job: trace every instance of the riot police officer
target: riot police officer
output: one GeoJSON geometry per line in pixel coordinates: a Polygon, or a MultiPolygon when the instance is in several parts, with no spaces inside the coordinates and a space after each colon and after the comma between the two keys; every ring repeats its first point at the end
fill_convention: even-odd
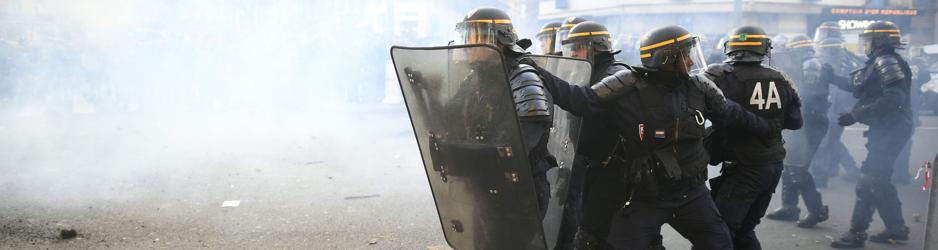
{"type": "MultiPolygon", "coordinates": [[[[557,32],[557,41],[564,41],[570,33],[571,29],[576,25],[582,22],[588,21],[584,18],[575,16],[571,16],[566,18],[557,32]]],[[[558,53],[557,55],[561,55],[562,49],[562,44],[558,42],[559,43],[555,43],[556,46],[554,51],[558,53]]],[[[569,57],[571,55],[562,55],[569,57]]]]}
{"type": "MultiPolygon", "coordinates": [[[[621,168],[609,167],[604,163],[611,154],[618,140],[615,130],[605,124],[600,120],[589,117],[580,122],[578,131],[576,156],[567,195],[568,199],[560,241],[573,243],[577,249],[599,249],[605,247],[605,237],[609,230],[609,221],[626,198],[628,186],[622,179],[621,168]]],[[[596,22],[586,21],[573,26],[566,40],[561,41],[564,55],[587,60],[593,65],[590,83],[594,83],[615,73],[630,68],[625,63],[615,60],[614,56],[620,52],[612,47],[612,37],[606,27],[596,22]]],[[[653,248],[663,248],[658,240],[653,248]]]]}
{"type": "Polygon", "coordinates": [[[884,231],[868,237],[870,241],[883,243],[908,239],[909,228],[905,225],[897,192],[890,180],[893,172],[893,165],[903,145],[909,140],[913,128],[909,97],[912,73],[908,64],[895,50],[902,48],[899,28],[893,22],[879,21],[871,24],[859,35],[862,48],[869,58],[863,68],[852,73],[849,82],[846,78],[832,77],[828,80],[847,90],[852,90],[858,101],[851,111],[839,114],[838,125],[847,126],[859,122],[869,125],[869,129],[865,134],[868,139],[866,146],[869,152],[867,158],[861,167],[861,173],[856,185],[857,196],[851,221],[851,228],[830,245],[836,248],[859,248],[864,246],[867,238],[866,231],[869,227],[874,212],[878,211],[886,227],[884,231]]]}
{"type": "Polygon", "coordinates": [[[813,178],[809,170],[813,158],[828,129],[827,111],[830,105],[828,101],[829,87],[827,83],[820,82],[822,63],[814,56],[813,41],[804,35],[796,35],[786,45],[786,55],[797,63],[791,67],[799,67],[790,70],[796,78],[794,82],[802,97],[802,115],[804,119],[804,128],[800,131],[796,131],[786,134],[788,157],[786,157],[782,188],[782,206],[765,217],[772,219],[790,221],[798,220],[798,227],[812,227],[821,222],[826,221],[829,217],[829,208],[823,204],[821,195],[818,191],[813,178]],[[800,212],[797,201],[800,195],[803,199],[809,213],[804,219],[799,220],[800,212]]]}
{"type": "Polygon", "coordinates": [[[503,52],[511,86],[516,105],[516,109],[520,124],[522,137],[532,170],[541,216],[542,218],[546,212],[550,196],[550,189],[546,174],[549,169],[556,165],[546,148],[549,137],[549,130],[552,125],[552,118],[553,106],[549,94],[544,87],[538,71],[532,66],[522,63],[526,47],[530,45],[530,41],[518,39],[507,13],[498,9],[484,7],[470,11],[463,21],[457,24],[457,31],[462,37],[461,43],[468,44],[490,44],[496,46],[503,52]]]}
{"type": "MultiPolygon", "coordinates": [[[[827,186],[828,179],[838,174],[840,167],[844,170],[843,179],[853,181],[860,174],[853,157],[847,150],[841,139],[844,128],[836,124],[837,114],[848,111],[854,105],[856,101],[850,93],[834,87],[829,92],[831,106],[828,115],[829,123],[828,130],[820,148],[827,151],[816,155],[817,159],[812,164],[811,170],[817,186],[822,188],[827,186]]],[[[841,76],[845,76],[851,71],[859,67],[862,60],[844,47],[844,39],[839,25],[835,22],[823,22],[816,30],[814,38],[816,52],[819,60],[824,64],[832,66],[834,74],[841,76]]]]}
{"type": "Polygon", "coordinates": [[[547,22],[541,29],[537,34],[536,38],[539,43],[543,55],[560,55],[559,51],[556,51],[557,45],[556,46],[558,36],[557,33],[561,26],[561,22],[547,22]]]}
{"type": "Polygon", "coordinates": [[[643,67],[632,67],[604,78],[589,88],[571,85],[549,74],[545,74],[545,83],[558,106],[579,116],[600,119],[614,128],[620,140],[607,164],[622,168],[627,182],[636,184],[630,191],[623,206],[613,218],[607,242],[618,250],[650,245],[658,235],[662,224],[668,223],[691,241],[694,246],[703,249],[730,249],[732,244],[728,230],[714,204],[704,183],[709,156],[703,146],[704,126],[707,117],[718,124],[746,129],[757,134],[765,134],[776,129],[769,122],[743,109],[737,104],[727,100],[713,82],[697,73],[705,66],[697,38],[680,26],[667,26],[648,31],[641,40],[640,55],[643,67]]]}
{"type": "MultiPolygon", "coordinates": [[[[780,131],[761,136],[748,133],[720,131],[725,129],[717,126],[714,135],[723,137],[723,174],[710,181],[714,200],[728,227],[732,236],[734,249],[762,249],[754,230],[768,207],[783,170],[782,163],[786,153],[780,131]]],[[[802,125],[801,113],[799,109],[801,105],[798,93],[792,88],[790,80],[779,71],[762,65],[763,60],[769,56],[772,45],[772,41],[761,28],[753,26],[742,26],[731,32],[724,45],[727,62],[709,65],[706,76],[717,84],[727,98],[739,103],[749,111],[778,124],[784,129],[799,129],[802,125]]]]}

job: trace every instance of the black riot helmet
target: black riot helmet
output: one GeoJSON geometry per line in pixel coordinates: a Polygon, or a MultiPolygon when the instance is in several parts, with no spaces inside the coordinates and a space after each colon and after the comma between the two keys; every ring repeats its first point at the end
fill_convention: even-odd
{"type": "Polygon", "coordinates": [[[764,57],[769,56],[772,48],[772,41],[762,28],[754,26],[743,26],[735,29],[729,33],[724,44],[724,52],[732,62],[758,62],[763,61],[764,57]]]}
{"type": "MultiPolygon", "coordinates": [[[[561,41],[565,40],[570,33],[570,31],[574,26],[587,20],[581,17],[571,16],[564,20],[561,26],[558,30],[557,35],[557,41],[561,41]]],[[[556,43],[555,51],[562,51],[562,47],[560,43],[556,43]]]]}
{"type": "Polygon", "coordinates": [[[517,51],[523,52],[523,49],[517,47],[515,43],[519,40],[516,35],[510,18],[506,12],[495,8],[485,7],[472,10],[468,13],[461,22],[456,25],[456,31],[460,34],[459,44],[490,44],[500,48],[506,48],[517,51]]]}
{"type": "Polygon", "coordinates": [[[789,40],[785,45],[787,51],[800,52],[807,52],[814,53],[814,41],[809,38],[805,35],[796,35],[789,40]]]}
{"type": "Polygon", "coordinates": [[[536,38],[540,45],[542,50],[543,54],[553,54],[557,51],[554,49],[558,46],[556,45],[557,37],[557,33],[560,28],[562,24],[556,21],[554,22],[549,22],[543,26],[539,32],[537,33],[536,38]]]}
{"type": "Polygon", "coordinates": [[[590,21],[586,21],[578,24],[573,27],[565,40],[561,41],[562,47],[562,55],[570,57],[574,57],[591,61],[596,54],[603,53],[616,53],[619,51],[612,48],[612,38],[606,27],[598,23],[590,21]]]}
{"type": "Polygon", "coordinates": [[[859,36],[860,40],[860,44],[865,54],[870,55],[877,51],[898,49],[902,47],[900,30],[896,24],[888,21],[878,21],[867,26],[859,36]]]}
{"type": "Polygon", "coordinates": [[[831,39],[843,40],[841,28],[837,22],[829,21],[830,22],[825,22],[818,26],[816,29],[814,37],[814,41],[819,42],[824,40],[831,39]]]}
{"type": "Polygon", "coordinates": [[[688,72],[678,72],[681,73],[696,73],[705,69],[706,65],[698,38],[681,26],[672,25],[657,28],[649,31],[640,38],[640,50],[639,54],[643,66],[650,70],[658,70],[667,69],[669,65],[673,65],[675,70],[685,68],[677,64],[684,63],[688,72]]]}

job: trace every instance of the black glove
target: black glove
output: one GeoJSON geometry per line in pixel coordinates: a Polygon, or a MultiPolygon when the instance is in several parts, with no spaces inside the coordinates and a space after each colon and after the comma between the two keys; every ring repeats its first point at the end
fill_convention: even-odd
{"type": "Polygon", "coordinates": [[[843,126],[849,126],[857,122],[857,121],[854,115],[850,112],[845,112],[847,113],[841,113],[838,118],[838,125],[843,126]]]}

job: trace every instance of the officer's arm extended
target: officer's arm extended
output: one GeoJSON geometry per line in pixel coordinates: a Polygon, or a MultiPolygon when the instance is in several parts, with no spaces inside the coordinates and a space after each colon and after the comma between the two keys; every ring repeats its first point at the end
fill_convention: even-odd
{"type": "Polygon", "coordinates": [[[845,91],[852,92],[854,91],[854,86],[850,84],[850,80],[848,77],[840,76],[836,75],[832,67],[828,64],[824,64],[821,69],[820,78],[819,80],[835,86],[845,91]]]}
{"type": "Polygon", "coordinates": [[[900,82],[908,81],[907,76],[896,57],[892,55],[878,56],[873,65],[878,73],[879,81],[882,85],[883,91],[883,95],[871,103],[857,107],[851,112],[857,121],[867,121],[871,118],[885,113],[897,111],[902,104],[902,100],[907,100],[908,96],[906,96],[908,92],[901,90],[904,85],[900,82]]]}
{"type": "Polygon", "coordinates": [[[737,128],[758,134],[768,134],[773,130],[772,125],[766,120],[752,113],[747,111],[738,104],[730,100],[726,99],[722,92],[713,81],[702,75],[691,76],[696,79],[694,83],[706,96],[707,111],[705,115],[717,125],[723,127],[737,128]]]}
{"type": "Polygon", "coordinates": [[[634,86],[637,82],[632,71],[628,70],[623,70],[616,73],[601,80],[597,83],[590,87],[579,86],[571,84],[553,75],[546,70],[540,69],[540,71],[545,80],[545,85],[552,96],[556,104],[565,110],[577,116],[591,116],[604,112],[606,108],[605,103],[618,97],[634,89],[634,86]]]}

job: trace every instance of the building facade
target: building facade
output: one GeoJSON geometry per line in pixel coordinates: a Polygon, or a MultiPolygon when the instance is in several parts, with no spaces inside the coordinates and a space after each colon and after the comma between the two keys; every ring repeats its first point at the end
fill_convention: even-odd
{"type": "Polygon", "coordinates": [[[580,16],[606,24],[610,30],[619,34],[641,34],[654,27],[669,24],[675,24],[683,26],[695,33],[707,36],[721,36],[734,27],[741,25],[758,25],[771,34],[806,34],[813,37],[813,31],[821,22],[830,21],[838,22],[850,37],[869,23],[878,20],[887,20],[895,22],[903,29],[907,41],[916,46],[936,43],[936,39],[935,0],[761,0],[640,0],[618,1],[572,0],[540,1],[539,8],[539,21],[544,22],[561,20],[569,16],[580,16]]]}

